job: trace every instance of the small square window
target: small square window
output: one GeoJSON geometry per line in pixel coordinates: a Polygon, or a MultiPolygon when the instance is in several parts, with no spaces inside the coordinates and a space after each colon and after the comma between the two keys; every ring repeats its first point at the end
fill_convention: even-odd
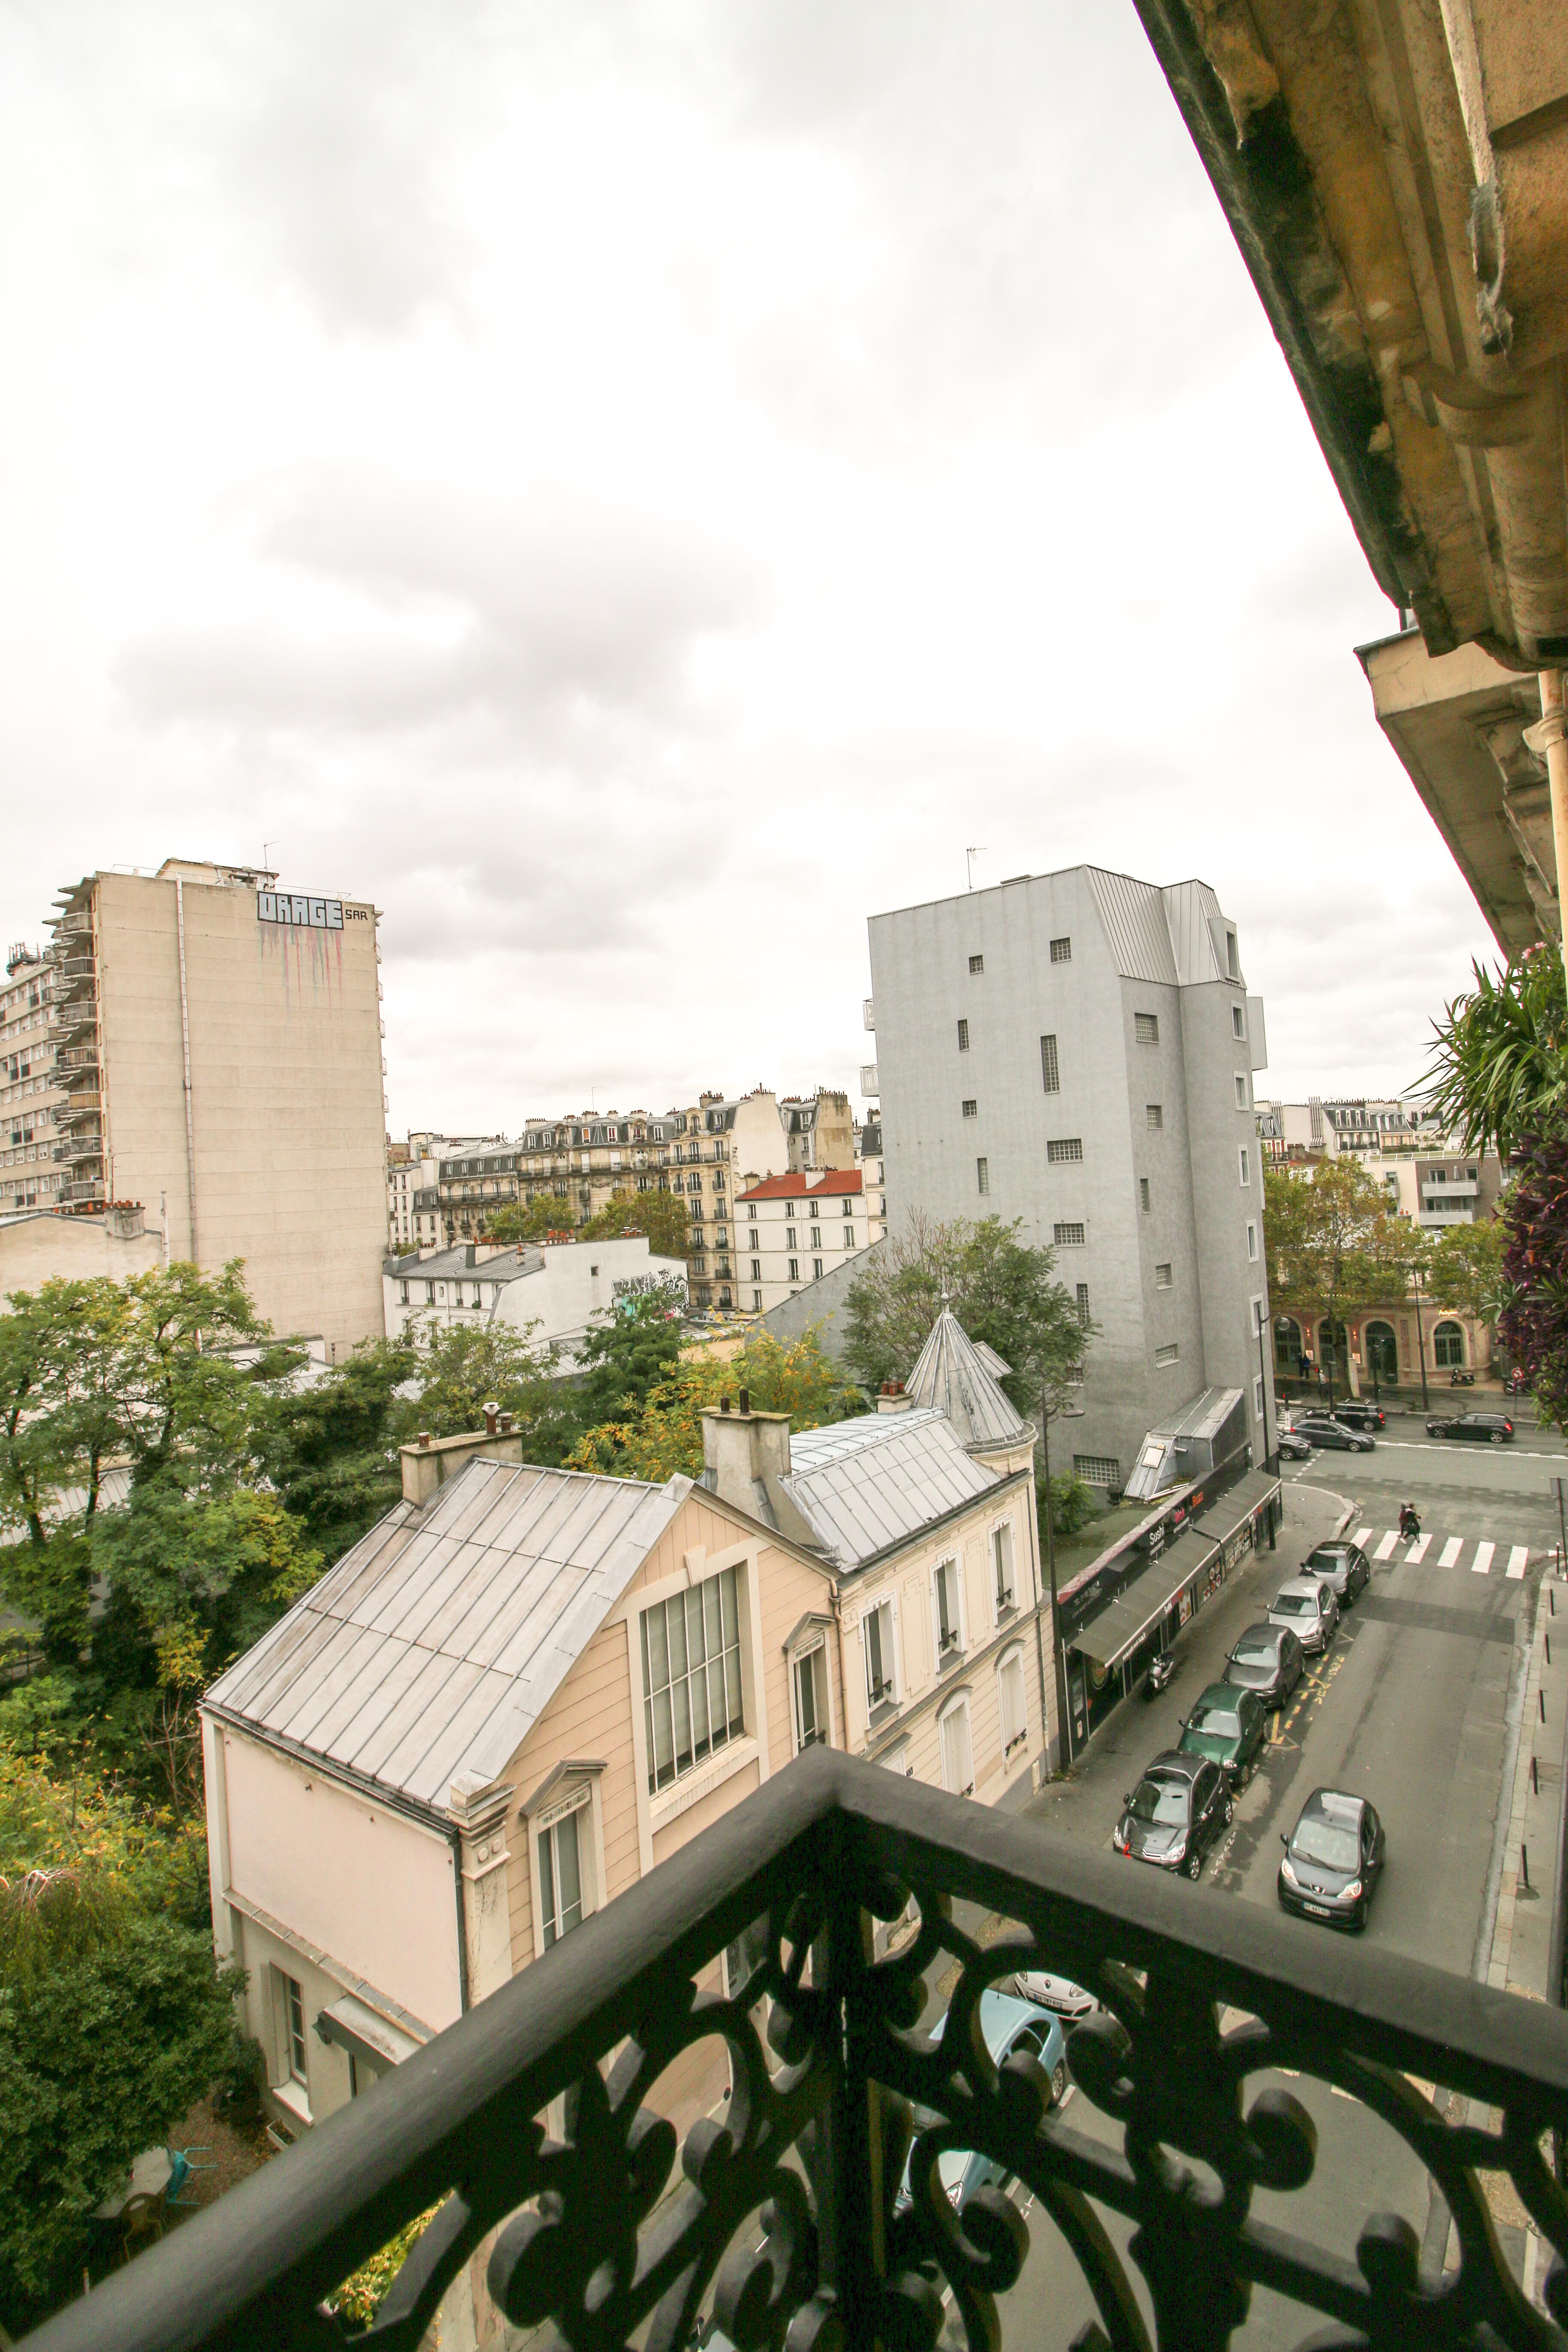
{"type": "Polygon", "coordinates": [[[1053,1229],[1056,1246],[1082,1246],[1086,1238],[1086,1229],[1083,1222],[1068,1221],[1056,1223],[1053,1229]]]}
{"type": "Polygon", "coordinates": [[[1146,1126],[1149,1131],[1163,1131],[1163,1106],[1157,1103],[1146,1104],[1146,1126]]]}
{"type": "Polygon", "coordinates": [[[1141,1212],[1145,1214],[1152,1213],[1152,1200],[1150,1180],[1146,1177],[1140,1177],[1139,1181],[1139,1192],[1141,1212]]]}
{"type": "Polygon", "coordinates": [[[970,1049],[969,1022],[965,1019],[958,1019],[957,1025],[958,1050],[964,1053],[970,1049]]]}
{"type": "Polygon", "coordinates": [[[962,1113],[963,1118],[972,1118],[977,1116],[977,1098],[964,1098],[962,1104],[962,1113]]]}
{"type": "Polygon", "coordinates": [[[1070,935],[1051,939],[1049,947],[1050,961],[1054,964],[1063,963],[1072,961],[1072,944],[1070,935]]]}
{"type": "Polygon", "coordinates": [[[1173,1286],[1173,1267],[1170,1262],[1156,1263],[1154,1276],[1156,1289],[1170,1289],[1173,1286]]]}
{"type": "Polygon", "coordinates": [[[978,974],[984,971],[984,954],[973,954],[968,958],[968,968],[971,974],[978,974]]]}
{"type": "Polygon", "coordinates": [[[988,1158],[981,1157],[976,1159],[977,1189],[980,1194],[984,1195],[989,1192],[988,1158]]]}
{"type": "Polygon", "coordinates": [[[1040,1037],[1041,1066],[1044,1092],[1054,1093],[1059,1091],[1060,1082],[1057,1036],[1053,1034],[1040,1037]]]}
{"type": "Polygon", "coordinates": [[[1136,1013],[1134,1018],[1135,1042],[1145,1045],[1157,1045],[1159,1041],[1159,1028],[1158,1016],[1151,1013],[1136,1013]]]}
{"type": "Polygon", "coordinates": [[[1179,1347],[1173,1343],[1156,1348],[1154,1354],[1154,1360],[1156,1367],[1167,1367],[1177,1362],[1179,1359],[1179,1347]]]}

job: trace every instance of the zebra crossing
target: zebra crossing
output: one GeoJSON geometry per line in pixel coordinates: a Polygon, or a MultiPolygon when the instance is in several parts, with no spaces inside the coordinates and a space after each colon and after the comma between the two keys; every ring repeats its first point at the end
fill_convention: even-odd
{"type": "MultiPolygon", "coordinates": [[[[1352,1540],[1377,1564],[1418,1565],[1427,1561],[1429,1549],[1437,1538],[1426,1532],[1406,1544],[1395,1528],[1378,1532],[1371,1523],[1355,1528],[1352,1540]]],[[[1431,1564],[1443,1569],[1460,1567],[1468,1549],[1473,1546],[1473,1552],[1467,1564],[1471,1573],[1484,1576],[1490,1574],[1503,1547],[1490,1539],[1450,1536],[1442,1540],[1442,1549],[1431,1564]]],[[[1514,1544],[1507,1548],[1507,1559],[1503,1572],[1506,1579],[1517,1580],[1524,1578],[1531,1557],[1528,1545],[1514,1544]]]]}

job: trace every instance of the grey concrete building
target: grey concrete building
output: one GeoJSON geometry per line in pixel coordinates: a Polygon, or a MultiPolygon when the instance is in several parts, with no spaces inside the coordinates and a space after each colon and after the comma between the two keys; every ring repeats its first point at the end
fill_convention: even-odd
{"type": "Polygon", "coordinates": [[[912,1213],[1021,1219],[1026,1240],[1056,1248],[1058,1273],[1101,1332],[1088,1352],[1080,1419],[1059,1440],[1090,1483],[1118,1488],[1131,1472],[1142,1439],[1210,1387],[1243,1390],[1256,1460],[1274,1433],[1272,1374],[1257,1336],[1268,1316],[1263,1251],[1261,1156],[1254,1125],[1252,1072],[1266,1066],[1262,1003],[1247,995],[1237,931],[1208,886],[1194,880],[1163,887],[1082,866],[875,917],[868,923],[889,1227],[912,1213]]]}

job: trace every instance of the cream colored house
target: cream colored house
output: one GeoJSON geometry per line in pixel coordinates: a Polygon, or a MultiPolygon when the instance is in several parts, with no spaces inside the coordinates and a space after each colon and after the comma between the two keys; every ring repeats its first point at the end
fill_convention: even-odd
{"type": "MultiPolygon", "coordinates": [[[[279,2128],[295,2133],[321,2119],[626,1888],[818,1738],[843,1738],[832,1571],[790,1538],[679,1475],[661,1486],[530,1466],[500,1416],[492,1431],[404,1450],[405,1499],[209,1691],[203,1709],[213,1911],[217,1948],[247,1967],[246,2021],[267,2052],[271,2111],[279,2128]]],[[[718,2093],[695,2074],[681,2095],[701,2105],[718,2093]]]]}
{"type": "Polygon", "coordinates": [[[952,1792],[994,1803],[1038,1786],[1053,1738],[1043,1665],[1051,1629],[1040,1570],[1033,1471],[1034,1436],[997,1384],[1007,1367],[969,1339],[950,1312],[942,1312],[903,1391],[879,1397],[876,1412],[791,1436],[785,1416],[745,1412],[705,1416],[705,1484],[820,1551],[834,1569],[844,1664],[842,1744],[852,1751],[952,1792]]]}

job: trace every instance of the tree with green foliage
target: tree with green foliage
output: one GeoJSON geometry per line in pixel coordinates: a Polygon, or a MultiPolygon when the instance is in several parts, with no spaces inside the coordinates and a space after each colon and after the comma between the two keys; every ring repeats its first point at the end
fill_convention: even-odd
{"type": "Polygon", "coordinates": [[[683,1196],[649,1190],[647,1193],[618,1192],[581,1228],[581,1240],[611,1239],[633,1234],[647,1237],[651,1254],[684,1260],[690,1247],[686,1203],[683,1196]]]}
{"type": "Polygon", "coordinates": [[[1022,1241],[1022,1221],[957,1219],[942,1223],[917,1212],[876,1251],[847,1293],[845,1331],[845,1359],[868,1389],[908,1376],[944,1305],[948,1306],[971,1339],[988,1344],[1011,1368],[1002,1385],[1021,1412],[1037,1410],[1042,1391],[1058,1397],[1072,1385],[1096,1328],[1081,1319],[1073,1296],[1055,1277],[1055,1252],[1022,1241]]]}
{"type": "Polygon", "coordinates": [[[788,1413],[795,1430],[824,1425],[864,1410],[866,1401],[823,1349],[816,1328],[792,1341],[782,1341],[763,1330],[753,1331],[743,1349],[727,1360],[707,1355],[676,1363],[668,1378],[650,1388],[638,1412],[586,1431],[566,1456],[568,1467],[662,1483],[677,1472],[695,1477],[703,1467],[702,1412],[716,1408],[721,1396],[747,1389],[754,1410],[788,1413]]]}
{"type": "Polygon", "coordinates": [[[557,1351],[533,1339],[536,1324],[521,1330],[506,1324],[446,1325],[422,1318],[410,1328],[416,1349],[413,1375],[417,1394],[400,1398],[389,1422],[396,1443],[410,1443],[422,1429],[438,1437],[481,1429],[485,1403],[493,1402],[526,1429],[554,1426],[564,1410],[556,1379],[557,1351]]]}
{"type": "Polygon", "coordinates": [[[573,1234],[576,1231],[573,1202],[565,1192],[540,1192],[529,1201],[508,1203],[496,1210],[485,1222],[483,1235],[485,1241],[508,1244],[542,1242],[553,1234],[573,1234]]]}
{"type": "Polygon", "coordinates": [[[1426,1287],[1435,1305],[1449,1312],[1466,1312],[1485,1325],[1493,1325],[1510,1290],[1504,1265],[1508,1243],[1505,1196],[1498,1215],[1444,1228],[1431,1243],[1426,1259],[1426,1287]]]}
{"type": "Polygon", "coordinates": [[[665,1295],[658,1291],[630,1295],[608,1316],[595,1318],[577,1354],[581,1375],[571,1394],[570,1408],[583,1431],[641,1412],[651,1389],[670,1378],[679,1360],[682,1340],[680,1319],[665,1295]]]}
{"type": "Polygon", "coordinates": [[[420,1370],[419,1353],[409,1340],[383,1339],[362,1342],[348,1357],[315,1381],[282,1388],[268,1399],[258,1419],[258,1451],[263,1470],[289,1513],[300,1526],[303,1540],[331,1564],[397,1502],[401,1492],[395,1433],[407,1417],[399,1390],[420,1370]]]}
{"type": "MultiPolygon", "coordinates": [[[[1327,1320],[1339,1349],[1346,1318],[1360,1309],[1405,1298],[1413,1274],[1424,1266],[1428,1248],[1426,1234],[1391,1211],[1388,1193],[1357,1161],[1342,1157],[1306,1170],[1265,1170],[1264,1229],[1269,1294],[1276,1310],[1297,1318],[1315,1338],[1321,1320],[1327,1320]]],[[[1335,1359],[1331,1353],[1327,1365],[1331,1386],[1335,1359]]]]}
{"type": "Polygon", "coordinates": [[[208,1929],[192,1917],[191,1864],[203,1854],[199,1830],[172,1835],[108,1783],[56,1780],[42,1759],[26,1757],[0,1738],[0,2322],[19,2333],[78,2284],[94,2207],[123,2179],[136,2153],[164,2137],[235,2061],[234,2001],[242,1972],[215,1969],[208,1929]]]}

